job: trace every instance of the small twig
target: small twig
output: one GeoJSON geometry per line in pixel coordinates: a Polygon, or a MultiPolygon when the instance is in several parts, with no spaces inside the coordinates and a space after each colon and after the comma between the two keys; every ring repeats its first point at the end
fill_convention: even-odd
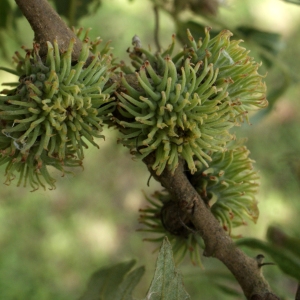
{"type": "Polygon", "coordinates": [[[159,40],[159,28],[160,24],[159,19],[159,10],[157,5],[154,5],[153,9],[154,11],[155,20],[154,37],[155,45],[156,43],[157,52],[160,52],[161,48],[159,40]]]}
{"type": "Polygon", "coordinates": [[[152,175],[151,173],[147,181],[147,185],[149,188],[150,184],[150,181],[152,177],[152,175]]]}
{"type": "Polygon", "coordinates": [[[263,256],[265,255],[260,254],[259,253],[256,257],[258,268],[260,268],[267,265],[274,265],[276,264],[272,262],[268,262],[264,263],[263,261],[265,257],[263,256]]]}

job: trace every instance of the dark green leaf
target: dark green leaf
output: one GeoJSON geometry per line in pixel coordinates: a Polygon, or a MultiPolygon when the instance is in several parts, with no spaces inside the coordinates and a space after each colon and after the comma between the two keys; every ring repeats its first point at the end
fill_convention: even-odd
{"type": "Polygon", "coordinates": [[[241,292],[239,287],[234,276],[228,270],[224,270],[214,269],[208,271],[206,270],[203,274],[211,284],[217,287],[222,293],[237,297],[241,297],[241,292]]]}
{"type": "Polygon", "coordinates": [[[136,269],[129,273],[120,285],[117,292],[115,300],[116,299],[125,300],[129,300],[133,299],[132,296],[133,289],[134,289],[140,280],[143,275],[145,271],[145,269],[144,267],[140,267],[136,269]]]}
{"type": "Polygon", "coordinates": [[[181,300],[190,299],[190,298],[184,287],[182,279],[181,274],[176,271],[172,251],[172,247],[167,238],[164,239],[164,240],[157,259],[155,273],[145,300],[181,300]]]}
{"type": "Polygon", "coordinates": [[[8,15],[12,13],[11,7],[8,0],[1,0],[0,3],[0,29],[3,28],[5,28],[7,24],[7,19],[8,15]]]}
{"type": "Polygon", "coordinates": [[[125,263],[121,263],[101,269],[95,272],[91,277],[85,292],[79,300],[113,300],[118,299],[129,300],[133,299],[131,294],[133,290],[141,278],[144,272],[143,266],[131,272],[130,271],[136,262],[133,260],[125,263]]]}
{"type": "Polygon", "coordinates": [[[283,1],[295,4],[300,5],[300,0],[283,0],[283,1]]]}
{"type": "Polygon", "coordinates": [[[272,108],[273,110],[274,105],[279,98],[286,92],[290,85],[290,79],[289,74],[285,73],[287,74],[282,74],[282,78],[281,82],[276,85],[277,86],[273,85],[271,91],[268,92],[267,97],[269,104],[268,108],[266,109],[264,113],[267,113],[271,111],[272,108]]]}
{"type": "MultiPolygon", "coordinates": [[[[186,22],[181,22],[177,24],[177,34],[176,32],[177,37],[182,43],[183,44],[188,44],[187,31],[188,28],[196,41],[200,38],[203,38],[204,36],[204,32],[205,26],[201,24],[194,21],[188,21],[186,22]]],[[[210,35],[212,38],[218,34],[219,32],[212,29],[210,32],[210,35]]]]}
{"type": "Polygon", "coordinates": [[[279,228],[272,226],[271,225],[268,229],[267,234],[267,238],[271,243],[277,245],[275,246],[281,247],[288,250],[300,258],[300,239],[295,237],[292,237],[288,235],[279,228]]]}
{"type": "Polygon", "coordinates": [[[226,283],[221,283],[215,282],[215,284],[222,292],[224,294],[231,295],[229,296],[241,297],[241,293],[235,288],[225,284],[226,283]]]}
{"type": "Polygon", "coordinates": [[[68,19],[69,23],[70,26],[74,26],[78,24],[79,19],[88,15],[96,11],[100,5],[101,4],[101,0],[67,0],[63,1],[59,0],[52,0],[55,4],[56,9],[58,13],[59,14],[66,17],[68,19]],[[90,6],[92,6],[92,9],[90,9],[90,6]]]}
{"type": "Polygon", "coordinates": [[[281,247],[278,247],[270,243],[265,242],[257,239],[251,238],[247,238],[241,239],[235,243],[239,246],[245,246],[254,249],[259,249],[263,251],[267,254],[271,256],[275,263],[283,272],[292,277],[296,279],[300,282],[300,258],[296,257],[286,249],[281,247]]]}

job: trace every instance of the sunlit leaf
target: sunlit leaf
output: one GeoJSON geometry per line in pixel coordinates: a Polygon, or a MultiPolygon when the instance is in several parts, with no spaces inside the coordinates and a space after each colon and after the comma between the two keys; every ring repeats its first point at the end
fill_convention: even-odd
{"type": "Polygon", "coordinates": [[[176,271],[172,251],[172,247],[167,238],[165,238],[159,252],[158,257],[156,264],[155,273],[150,286],[149,290],[145,299],[143,300],[181,300],[190,299],[190,298],[184,287],[181,274],[176,271]]]}
{"type": "Polygon", "coordinates": [[[132,292],[144,273],[144,268],[142,267],[136,269],[130,272],[135,263],[134,259],[130,261],[125,263],[121,263],[108,267],[102,268],[94,273],[91,277],[87,286],[86,290],[83,295],[79,300],[100,300],[98,299],[113,300],[117,299],[124,300],[132,300],[132,292]]]}
{"type": "Polygon", "coordinates": [[[11,7],[8,0],[4,0],[0,1],[0,29],[3,28],[5,28],[7,24],[7,19],[9,15],[10,13],[11,15],[11,7]]]}

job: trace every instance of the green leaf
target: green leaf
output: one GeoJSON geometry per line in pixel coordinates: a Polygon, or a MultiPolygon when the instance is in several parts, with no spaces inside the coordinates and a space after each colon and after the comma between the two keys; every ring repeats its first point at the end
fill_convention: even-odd
{"type": "Polygon", "coordinates": [[[1,0],[0,3],[0,29],[3,28],[5,28],[7,24],[7,20],[9,14],[10,15],[12,11],[10,4],[8,0],[1,0]]]}
{"type": "MultiPolygon", "coordinates": [[[[186,22],[178,22],[177,25],[177,30],[176,35],[182,44],[188,44],[187,29],[189,29],[192,35],[196,41],[197,41],[204,36],[204,31],[206,26],[203,25],[194,21],[188,21],[186,22]]],[[[212,38],[218,34],[220,32],[215,30],[211,29],[210,34],[211,38],[212,38]]]]}
{"type": "Polygon", "coordinates": [[[101,0],[67,0],[63,1],[59,0],[52,0],[55,4],[56,9],[59,15],[65,16],[68,20],[70,26],[74,26],[78,24],[79,19],[97,11],[101,3],[101,0]],[[90,9],[90,6],[92,6],[92,9],[90,9]]]}
{"type": "Polygon", "coordinates": [[[238,291],[236,287],[232,287],[224,283],[221,283],[215,282],[216,287],[221,290],[223,294],[230,295],[230,296],[241,297],[241,293],[238,291]]]}
{"type": "Polygon", "coordinates": [[[279,247],[267,242],[252,238],[247,238],[241,239],[235,243],[239,246],[245,246],[252,249],[259,249],[270,255],[276,264],[283,272],[292,277],[296,279],[300,282],[300,259],[282,247],[279,247]]]}
{"type": "Polygon", "coordinates": [[[159,252],[159,253],[156,265],[155,273],[150,286],[149,290],[145,299],[143,300],[185,300],[190,298],[184,287],[181,274],[176,271],[172,251],[172,247],[166,236],[159,252]]]}
{"type": "Polygon", "coordinates": [[[116,298],[115,299],[125,300],[129,300],[133,299],[132,297],[132,293],[134,289],[140,280],[143,275],[145,271],[145,269],[144,267],[140,267],[136,269],[129,273],[122,283],[120,285],[116,294],[116,298]]]}
{"type": "Polygon", "coordinates": [[[135,264],[135,260],[131,260],[131,261],[114,265],[108,267],[102,268],[94,273],[91,277],[87,286],[86,290],[79,300],[113,300],[117,299],[124,300],[132,300],[132,292],[144,273],[144,267],[140,267],[130,272],[130,271],[135,264]]]}

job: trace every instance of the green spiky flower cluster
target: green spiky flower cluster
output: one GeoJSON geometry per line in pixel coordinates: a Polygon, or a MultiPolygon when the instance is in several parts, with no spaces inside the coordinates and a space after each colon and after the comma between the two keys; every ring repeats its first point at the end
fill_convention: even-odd
{"type": "Polygon", "coordinates": [[[228,146],[228,151],[221,153],[213,153],[212,160],[208,167],[202,164],[198,163],[197,167],[198,169],[196,173],[190,177],[190,181],[205,202],[211,206],[211,211],[224,227],[230,234],[232,228],[240,225],[245,224],[244,215],[255,223],[259,215],[257,204],[256,195],[258,191],[258,183],[259,177],[256,171],[253,170],[253,161],[249,157],[249,151],[242,143],[235,142],[228,146]]]}
{"type": "MultiPolygon", "coordinates": [[[[245,224],[244,216],[256,223],[259,213],[255,196],[257,192],[259,176],[253,169],[252,160],[248,157],[249,151],[242,145],[242,141],[229,144],[229,151],[216,153],[212,154],[212,161],[207,167],[199,162],[197,164],[197,172],[189,177],[190,181],[205,202],[211,207],[211,211],[230,235],[232,234],[232,228],[245,224]]],[[[146,227],[140,230],[157,234],[159,237],[146,239],[149,241],[159,242],[167,235],[172,244],[176,257],[179,262],[188,252],[192,262],[201,265],[199,254],[199,248],[203,248],[203,242],[198,234],[189,220],[180,215],[180,209],[172,199],[171,195],[166,191],[162,193],[156,192],[152,198],[146,197],[150,207],[141,210],[140,222],[146,227]]]]}
{"type": "Polygon", "coordinates": [[[188,254],[193,264],[196,265],[202,266],[200,255],[200,249],[204,249],[204,244],[199,234],[187,226],[193,226],[190,224],[183,226],[183,221],[179,216],[177,207],[168,192],[164,191],[165,192],[155,192],[151,198],[146,196],[147,202],[151,205],[144,209],[140,209],[140,215],[139,222],[145,226],[139,231],[154,233],[159,236],[155,238],[145,238],[144,241],[156,242],[161,243],[166,235],[171,244],[176,263],[180,263],[182,261],[186,254],[188,254]],[[170,224],[169,220],[172,220],[170,224]]]}
{"type": "Polygon", "coordinates": [[[266,87],[257,71],[260,66],[248,56],[248,51],[239,46],[240,41],[230,41],[231,32],[225,30],[211,40],[209,32],[206,28],[204,40],[196,43],[188,31],[190,44],[177,54],[172,56],[175,41],[165,52],[154,55],[142,48],[136,46],[131,54],[132,62],[136,72],[124,65],[123,71],[128,74],[135,74],[139,85],[134,88],[128,81],[129,76],[123,76],[122,81],[124,89],[117,94],[119,101],[117,106],[120,116],[116,120],[122,134],[121,141],[124,145],[130,148],[135,155],[142,158],[154,152],[156,159],[153,168],[159,176],[167,165],[173,172],[176,168],[181,155],[186,161],[192,174],[197,171],[195,160],[199,160],[206,167],[212,159],[213,153],[226,151],[227,145],[233,138],[229,131],[232,127],[240,124],[247,116],[248,111],[265,107],[268,103],[265,97],[266,87]]]}
{"type": "Polygon", "coordinates": [[[0,102],[0,165],[6,164],[6,184],[8,184],[19,174],[18,186],[29,184],[35,190],[40,186],[54,188],[55,179],[49,173],[48,166],[52,166],[64,173],[66,167],[81,166],[84,156],[83,149],[88,147],[87,142],[97,146],[94,138],[104,137],[100,134],[103,116],[107,117],[108,112],[113,109],[114,103],[109,100],[110,90],[105,90],[104,86],[108,80],[111,61],[107,47],[101,52],[96,52],[99,41],[91,42],[85,35],[81,52],[77,62],[72,62],[72,52],[75,39],[71,39],[67,52],[61,53],[56,41],[47,42],[48,50],[46,59],[42,59],[39,54],[39,44],[34,44],[32,50],[26,50],[25,57],[16,52],[14,59],[17,64],[16,70],[3,69],[19,76],[19,82],[6,84],[14,87],[1,91],[0,102]],[[88,59],[90,63],[87,67],[88,59]]]}

